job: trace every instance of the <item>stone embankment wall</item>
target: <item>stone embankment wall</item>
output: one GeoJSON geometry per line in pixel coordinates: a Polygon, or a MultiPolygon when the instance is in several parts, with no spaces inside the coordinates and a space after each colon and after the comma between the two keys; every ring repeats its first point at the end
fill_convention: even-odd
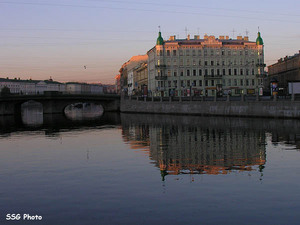
{"type": "Polygon", "coordinates": [[[260,100],[252,101],[246,101],[243,99],[239,101],[172,101],[172,98],[168,101],[156,101],[149,99],[148,101],[144,100],[128,99],[121,99],[121,112],[140,113],[176,114],[204,115],[219,116],[227,116],[250,117],[259,117],[282,118],[296,118],[300,119],[300,101],[290,100],[280,100],[258,101],[260,100]]]}

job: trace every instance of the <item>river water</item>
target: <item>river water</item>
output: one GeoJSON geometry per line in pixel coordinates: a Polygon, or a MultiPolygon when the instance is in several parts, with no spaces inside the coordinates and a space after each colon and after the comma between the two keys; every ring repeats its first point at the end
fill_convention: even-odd
{"type": "Polygon", "coordinates": [[[22,220],[12,222],[6,220],[7,214],[26,214],[42,216],[42,220],[34,224],[300,224],[300,193],[300,120],[288,120],[184,116],[133,114],[99,113],[93,118],[89,110],[88,116],[83,116],[82,112],[74,112],[67,115],[45,115],[32,107],[23,110],[20,117],[5,116],[0,118],[0,224],[30,224],[34,222],[22,220]]]}

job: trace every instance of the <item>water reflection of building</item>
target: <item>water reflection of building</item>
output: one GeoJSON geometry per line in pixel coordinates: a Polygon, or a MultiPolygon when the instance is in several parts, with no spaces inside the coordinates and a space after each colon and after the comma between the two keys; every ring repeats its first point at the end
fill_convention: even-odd
{"type": "Polygon", "coordinates": [[[243,129],[243,124],[237,124],[234,120],[243,121],[239,119],[229,118],[208,118],[196,117],[166,116],[159,117],[150,115],[121,115],[124,140],[135,148],[149,146],[149,155],[156,167],[160,168],[163,179],[165,175],[190,174],[226,174],[233,170],[246,171],[253,170],[253,166],[260,166],[261,169],[266,162],[265,145],[265,131],[261,129],[254,129],[246,124],[243,129]]]}

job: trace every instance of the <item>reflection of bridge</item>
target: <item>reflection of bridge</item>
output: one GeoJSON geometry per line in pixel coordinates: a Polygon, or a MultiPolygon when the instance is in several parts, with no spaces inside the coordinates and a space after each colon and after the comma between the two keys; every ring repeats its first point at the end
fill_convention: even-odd
{"type": "Polygon", "coordinates": [[[21,105],[26,102],[32,100],[41,103],[43,107],[43,114],[60,113],[64,113],[64,110],[67,105],[80,102],[101,104],[105,111],[119,111],[120,105],[120,97],[117,95],[75,95],[67,94],[69,95],[63,94],[51,94],[49,95],[26,95],[10,96],[0,97],[0,115],[9,115],[16,114],[20,113],[21,109],[21,105]]]}

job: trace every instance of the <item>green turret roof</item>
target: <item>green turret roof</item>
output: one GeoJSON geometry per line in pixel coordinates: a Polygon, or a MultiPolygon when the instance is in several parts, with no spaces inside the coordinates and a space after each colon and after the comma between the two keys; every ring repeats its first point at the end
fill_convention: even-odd
{"type": "Polygon", "coordinates": [[[163,45],[164,41],[161,35],[161,32],[159,32],[159,36],[158,36],[156,45],[163,45]]]}
{"type": "Polygon", "coordinates": [[[258,32],[258,36],[256,40],[256,44],[259,45],[263,45],[263,43],[264,45],[263,40],[260,35],[260,32],[258,32]]]}

